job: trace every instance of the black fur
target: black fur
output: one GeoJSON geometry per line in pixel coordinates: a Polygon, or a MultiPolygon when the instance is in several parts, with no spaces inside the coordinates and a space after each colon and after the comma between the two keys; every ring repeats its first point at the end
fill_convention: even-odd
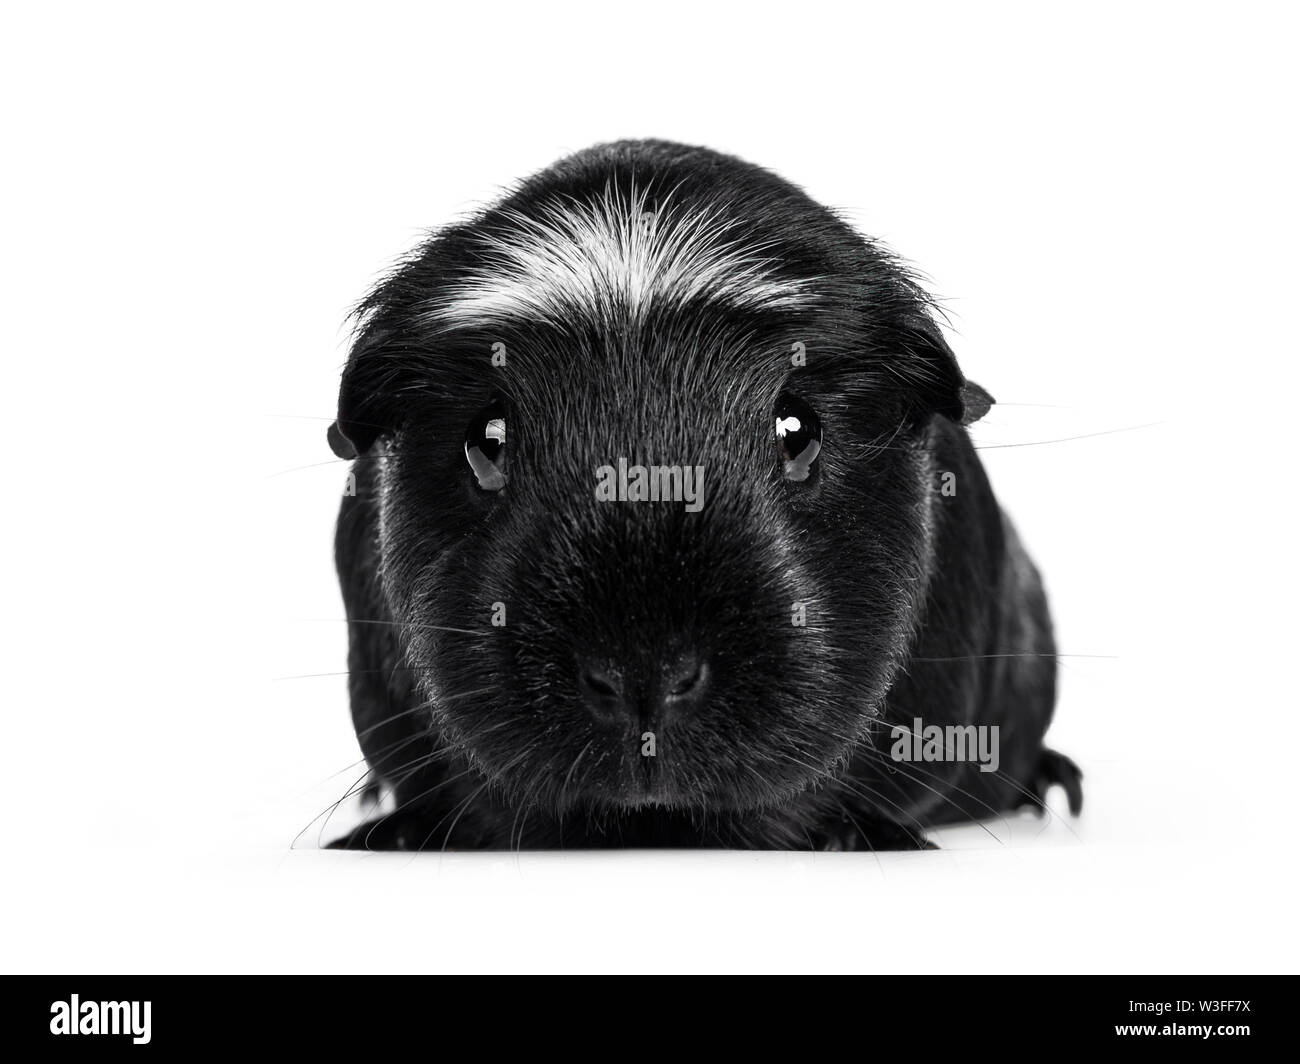
{"type": "Polygon", "coordinates": [[[664,142],[624,142],[585,150],[526,181],[500,205],[433,238],[368,296],[342,386],[334,449],[356,460],[357,494],[345,498],[337,533],[337,560],[349,621],[352,718],[372,773],[392,791],[393,811],[354,830],[336,846],[404,849],[670,845],[769,848],[924,847],[926,827],[1038,804],[1048,784],[1063,783],[1078,810],[1078,769],[1043,745],[1055,698],[1055,650],[1041,582],[996,502],[962,424],[987,410],[988,396],[963,378],[935,323],[927,297],[900,264],[782,179],[726,155],[664,142]],[[486,258],[484,234],[501,235],[544,204],[611,196],[661,211],[698,210],[726,220],[728,240],[761,247],[776,280],[806,280],[812,305],[743,311],[709,302],[652,305],[635,321],[614,300],[599,313],[449,329],[430,319],[429,306],[486,258]],[[602,503],[594,498],[595,468],[618,460],[705,467],[705,505],[602,503]],[[891,725],[999,725],[1002,771],[983,774],[973,762],[897,763],[889,758],[891,725]],[[824,446],[808,481],[785,481],[773,437],[773,406],[782,393],[797,395],[820,416],[824,446]],[[505,490],[483,492],[465,460],[465,428],[494,396],[509,410],[505,490]],[[581,663],[610,663],[640,711],[611,721],[589,712],[581,663]],[[708,675],[686,710],[665,717],[653,695],[673,660],[706,660],[708,675]],[[656,732],[656,757],[642,756],[642,732],[656,732]],[[955,473],[956,496],[939,493],[941,474],[955,473]],[[807,626],[791,624],[794,603],[806,603],[807,626]],[[492,626],[493,603],[505,604],[506,625],[492,626]],[[794,343],[807,349],[806,366],[791,365],[794,343]],[[505,344],[506,366],[490,362],[495,343],[505,344]]]}

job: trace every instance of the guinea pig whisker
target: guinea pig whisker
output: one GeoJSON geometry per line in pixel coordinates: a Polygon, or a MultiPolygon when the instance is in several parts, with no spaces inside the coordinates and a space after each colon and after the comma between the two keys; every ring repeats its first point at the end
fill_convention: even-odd
{"type": "MultiPolygon", "coordinates": [[[[454,808],[455,816],[445,833],[441,851],[445,852],[457,824],[476,798],[492,785],[493,779],[489,777],[454,808]]],[[[520,764],[528,756],[533,752],[530,745],[501,770],[502,774],[507,774],[520,764]]],[[[449,812],[434,825],[416,852],[422,852],[449,812]]]]}
{"type": "Polygon", "coordinates": [[[406,736],[377,750],[373,751],[321,780],[320,783],[327,783],[339,776],[353,769],[373,757],[377,759],[383,756],[394,752],[413,742],[427,737],[423,732],[414,735],[406,736]]]}
{"type": "Polygon", "coordinates": [[[561,785],[557,802],[557,808],[564,809],[564,798],[574,773],[590,748],[594,740],[589,739],[576,756],[565,775],[561,785]]]}
{"type": "MultiPolygon", "coordinates": [[[[862,780],[850,781],[841,775],[831,777],[831,788],[840,787],[846,788],[873,805],[882,800],[892,806],[913,822],[924,833],[924,827],[920,821],[904,807],[895,802],[876,788],[862,780]],[[870,795],[855,788],[864,787],[870,790],[870,795]]],[[[877,752],[868,747],[863,747],[871,753],[877,752]]],[[[801,762],[797,762],[807,767],[811,767],[801,762]]],[[[837,736],[843,740],[844,736],[837,736]]]]}
{"type": "Polygon", "coordinates": [[[923,657],[913,656],[908,658],[907,662],[920,662],[929,663],[1011,658],[1049,658],[1053,659],[1070,658],[1118,660],[1119,655],[1094,654],[1069,654],[1050,652],[1007,652],[999,653],[960,655],[937,657],[923,657]]]}
{"type": "MultiPolygon", "coordinates": [[[[391,777],[386,781],[392,790],[425,767],[455,752],[449,748],[444,748],[415,758],[387,769],[391,777]]],[[[291,850],[301,837],[317,820],[324,816],[325,820],[318,833],[318,846],[332,816],[343,803],[365,789],[365,784],[370,774],[369,770],[352,784],[339,799],[311,819],[295,837],[290,847],[291,850]]],[[[371,753],[370,757],[377,759],[386,753],[391,753],[421,739],[428,739],[428,734],[423,732],[405,738],[371,753]]],[[[360,763],[359,761],[334,774],[336,776],[360,763]]]]}
{"type": "Polygon", "coordinates": [[[1054,439],[1013,443],[973,445],[976,450],[1012,448],[1046,445],[1063,442],[1068,442],[1120,433],[1135,431],[1160,425],[1165,422],[1153,422],[1054,439]]]}
{"type": "Polygon", "coordinates": [[[507,838],[507,851],[519,853],[522,848],[523,832],[526,827],[528,815],[531,811],[533,796],[531,789],[525,796],[523,800],[516,803],[516,809],[507,838]],[[519,829],[519,843],[516,847],[515,838],[516,829],[519,829]],[[521,817],[523,818],[523,827],[519,826],[521,817]]]}
{"type": "Polygon", "coordinates": [[[755,766],[742,762],[741,766],[747,771],[758,781],[760,793],[770,793],[772,787],[771,780],[763,775],[755,766]]]}
{"type": "Polygon", "coordinates": [[[267,479],[273,479],[295,472],[332,465],[336,465],[388,457],[388,453],[379,453],[377,454],[363,454],[351,459],[336,458],[282,470],[267,475],[267,479]]]}
{"type": "MultiPolygon", "coordinates": [[[[1082,840],[1066,820],[1059,817],[1039,799],[1038,795],[1031,791],[1018,781],[999,769],[990,773],[997,779],[1007,784],[1015,791],[1028,800],[1049,818],[1042,830],[1046,830],[1052,819],[1060,819],[1063,826],[1082,845],[1082,840]]],[[[907,773],[904,764],[885,757],[883,752],[873,747],[863,746],[864,752],[876,758],[885,765],[907,773]]],[[[916,733],[906,724],[896,724],[891,726],[898,729],[907,735],[915,737],[916,733]]],[[[955,752],[955,748],[944,742],[945,753],[951,754],[955,752]]],[[[908,763],[907,768],[920,771],[919,767],[914,763],[908,763]]],[[[1005,814],[1001,819],[1006,822],[1005,814]]],[[[962,790],[954,786],[954,790],[962,790]]],[[[962,791],[970,797],[974,796],[962,791]]],[[[972,816],[972,821],[978,823],[972,816]]],[[[932,778],[940,779],[937,775],[932,778]]]]}
{"type": "MultiPolygon", "coordinates": [[[[421,772],[441,762],[453,762],[460,753],[456,748],[447,746],[425,752],[414,758],[394,767],[390,770],[389,791],[395,793],[399,787],[421,772]]],[[[422,735],[418,738],[426,738],[429,736],[422,735]]]]}
{"type": "Polygon", "coordinates": [[[895,449],[891,446],[903,429],[904,423],[900,422],[887,436],[883,433],[867,444],[853,456],[858,460],[867,460],[874,454],[895,449]],[[881,440],[885,441],[883,443],[877,442],[881,440]]]}
{"type": "MultiPolygon", "coordinates": [[[[337,421],[337,414],[326,416],[273,413],[266,413],[262,416],[273,418],[301,420],[311,420],[333,422],[337,421]]],[[[382,429],[388,428],[380,423],[359,421],[349,418],[351,424],[382,429]]]]}
{"type": "Polygon", "coordinates": [[[364,783],[371,776],[368,768],[347,790],[336,802],[324,809],[310,820],[294,837],[291,841],[289,849],[293,850],[300,839],[318,820],[329,815],[354,793],[356,788],[364,783]]]}
{"type": "MultiPolygon", "coordinates": [[[[939,782],[946,782],[941,776],[914,763],[901,763],[885,757],[882,751],[872,748],[862,751],[870,758],[918,783],[925,784],[914,775],[919,773],[939,782]]],[[[991,818],[995,818],[1009,826],[1004,812],[999,810],[974,794],[954,784],[952,789],[989,810],[991,818]]],[[[943,796],[956,808],[960,809],[949,797],[943,796]]],[[[976,823],[976,818],[971,816],[972,821],[976,823]]]]}
{"type": "Polygon", "coordinates": [[[846,789],[852,793],[868,802],[871,807],[878,807],[879,802],[883,801],[900,813],[914,824],[919,833],[924,836],[926,828],[916,815],[870,784],[860,780],[851,782],[846,779],[840,778],[835,780],[835,785],[846,789]]]}
{"type": "MultiPolygon", "coordinates": [[[[1037,801],[1036,795],[1026,789],[1017,781],[1001,770],[993,770],[991,774],[996,778],[1006,783],[1023,795],[1037,801]]],[[[897,762],[890,758],[886,758],[882,751],[874,747],[863,746],[863,750],[883,763],[901,770],[904,763],[897,762]]],[[[909,725],[902,723],[892,724],[890,729],[896,729],[904,735],[916,738],[920,737],[909,725]]],[[[945,753],[951,755],[955,754],[956,748],[945,740],[940,739],[945,753]]],[[[916,768],[915,763],[909,763],[910,767],[916,768]]]]}
{"type": "Polygon", "coordinates": [[[433,701],[440,705],[462,699],[481,695],[494,693],[494,688],[482,688],[471,691],[461,692],[451,696],[440,695],[433,701]]]}
{"type": "MultiPolygon", "coordinates": [[[[394,788],[411,775],[438,759],[439,751],[432,754],[423,753],[388,770],[392,775],[390,786],[394,788]]],[[[320,815],[326,815],[326,823],[322,825],[319,835],[323,835],[329,820],[340,805],[349,798],[364,791],[366,778],[364,775],[350,787],[340,799],[320,815]]],[[[372,756],[377,760],[386,752],[393,752],[425,737],[422,733],[407,738],[375,752],[372,756]]]]}
{"type": "Polygon", "coordinates": [[[313,678],[337,677],[350,675],[350,670],[343,670],[345,671],[310,674],[302,674],[274,677],[271,678],[271,682],[280,682],[313,678]]]}
{"type": "Polygon", "coordinates": [[[528,788],[518,806],[508,839],[508,848],[517,853],[521,853],[528,820],[536,804],[546,778],[539,776],[538,781],[528,788]],[[518,831],[517,842],[515,835],[515,827],[517,823],[518,831]]]}
{"type": "MultiPolygon", "coordinates": [[[[370,836],[384,822],[400,811],[426,798],[444,786],[473,773],[483,771],[468,761],[465,769],[454,775],[443,779],[424,791],[405,800],[370,826],[363,844],[368,850],[370,836]]],[[[392,770],[391,786],[394,790],[421,770],[439,759],[461,754],[456,747],[445,747],[392,770]]],[[[472,743],[503,726],[508,722],[500,722],[481,730],[467,739],[472,743]]],[[[507,772],[515,767],[522,759],[522,755],[515,759],[502,771],[507,772]]]]}
{"type": "MultiPolygon", "coordinates": [[[[442,788],[473,773],[477,770],[471,765],[455,775],[447,777],[397,806],[386,815],[377,819],[368,829],[362,844],[367,850],[371,849],[369,843],[371,837],[378,828],[403,809],[423,800],[442,788]]],[[[406,779],[414,773],[408,773],[406,779]]]]}
{"type": "Polygon", "coordinates": [[[341,623],[372,625],[393,626],[480,636],[488,634],[484,632],[430,624],[419,622],[411,622],[376,619],[344,618],[313,618],[307,620],[331,623],[341,623]]]}
{"type": "Polygon", "coordinates": [[[333,672],[291,675],[271,678],[271,682],[277,682],[303,679],[347,676],[355,674],[359,675],[380,673],[389,674],[410,671],[420,671],[418,667],[412,666],[393,666],[388,667],[369,669],[351,669],[333,672]]]}
{"type": "MultiPolygon", "coordinates": [[[[1082,841],[1066,819],[1058,817],[1049,807],[1040,806],[1047,818],[1041,829],[1035,833],[1035,839],[1045,831],[1053,820],[1059,820],[1061,824],[1078,842],[1082,841]]],[[[1000,771],[992,774],[1007,783],[1016,791],[1033,800],[1034,804],[1038,805],[1037,796],[1029,792],[1013,779],[1000,771]]],[[[914,764],[905,766],[894,764],[903,775],[926,771],[914,764]]],[[[1010,832],[1010,823],[1004,811],[997,817],[1010,832]]],[[[958,787],[952,788],[969,796],[989,808],[986,803],[958,787]]],[[[972,823],[982,823],[971,813],[965,814],[972,823]]],[[[938,781],[943,779],[935,773],[925,773],[938,781]]],[[[949,800],[950,804],[956,805],[949,800]]]]}
{"type": "MultiPolygon", "coordinates": [[[[1003,449],[1048,445],[1106,436],[1118,433],[1130,432],[1163,425],[1164,421],[1158,421],[1051,439],[989,444],[970,444],[976,450],[1003,449]]],[[[883,444],[867,443],[851,456],[857,460],[869,459],[872,455],[896,450],[903,451],[911,449],[907,447],[893,447],[892,443],[899,433],[895,432],[883,444]]],[[[1024,406],[1035,404],[1015,404],[1024,406]]]]}
{"type": "Polygon", "coordinates": [[[835,803],[845,817],[852,823],[860,838],[864,841],[871,853],[882,875],[884,874],[884,866],[868,834],[853,815],[851,809],[837,798],[833,798],[835,803]]]}
{"type": "Polygon", "coordinates": [[[470,697],[493,693],[491,688],[482,688],[473,691],[463,692],[450,696],[439,696],[434,699],[427,700],[407,709],[403,710],[370,725],[363,729],[358,730],[357,737],[361,738],[380,728],[401,718],[447,703],[470,697]]]}
{"type": "MultiPolygon", "coordinates": [[[[897,772],[935,795],[962,814],[973,824],[977,826],[1000,845],[1006,845],[1005,841],[997,835],[981,820],[965,810],[952,798],[926,783],[915,774],[920,770],[914,765],[906,766],[882,759],[882,763],[895,768],[897,772]]],[[[889,774],[880,779],[894,786],[901,796],[906,798],[906,793],[900,784],[889,774]]],[[[993,814],[997,815],[997,810],[965,791],[953,785],[953,789],[957,790],[990,809],[993,814]]],[[[1005,816],[998,816],[1002,824],[1009,832],[1010,828],[1005,816]]],[[[931,774],[931,778],[942,781],[937,775],[931,774]]]]}
{"type": "Polygon", "coordinates": [[[1079,409],[1079,407],[1063,404],[1029,403],[1004,401],[999,399],[994,406],[999,409],[1008,407],[1073,410],[1079,409]]]}
{"type": "MultiPolygon", "coordinates": [[[[323,848],[324,836],[333,815],[342,804],[350,798],[364,792],[371,773],[367,773],[361,777],[331,806],[323,813],[324,818],[317,833],[317,848],[323,848]]],[[[317,820],[322,814],[318,814],[317,820]]]]}
{"type": "MultiPolygon", "coordinates": [[[[862,781],[858,781],[854,784],[840,776],[830,776],[833,785],[846,788],[874,805],[878,799],[885,801],[914,822],[924,834],[924,827],[918,819],[904,808],[862,781]],[[859,786],[868,788],[873,794],[868,794],[858,789],[859,786]]],[[[792,762],[822,777],[827,775],[824,770],[818,770],[811,765],[787,754],[787,758],[792,762]]]]}
{"type": "Polygon", "coordinates": [[[414,706],[391,715],[358,731],[357,735],[359,739],[382,727],[402,718],[432,708],[432,700],[422,702],[414,706]]]}

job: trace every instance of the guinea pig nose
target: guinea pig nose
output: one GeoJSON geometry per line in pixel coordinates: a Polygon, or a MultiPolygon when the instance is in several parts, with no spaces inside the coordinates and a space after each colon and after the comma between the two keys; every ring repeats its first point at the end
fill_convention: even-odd
{"type": "Polygon", "coordinates": [[[591,660],[580,660],[578,678],[581,700],[597,720],[610,724],[632,720],[647,726],[664,722],[698,707],[702,700],[709,681],[708,663],[692,655],[685,655],[658,669],[648,667],[650,662],[640,663],[647,667],[625,670],[591,660]]]}

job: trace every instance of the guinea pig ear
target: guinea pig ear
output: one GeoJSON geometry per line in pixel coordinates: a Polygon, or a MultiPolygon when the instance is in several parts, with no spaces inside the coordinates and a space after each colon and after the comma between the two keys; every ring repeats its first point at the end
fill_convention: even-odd
{"type": "Polygon", "coordinates": [[[355,445],[342,431],[337,421],[330,425],[327,431],[327,441],[332,451],[338,458],[348,460],[354,459],[359,455],[355,445]]]}
{"type": "Polygon", "coordinates": [[[382,365],[374,343],[358,343],[351,353],[341,379],[336,420],[327,431],[327,440],[332,451],[339,458],[350,460],[366,453],[378,438],[393,431],[392,412],[389,408],[390,389],[382,388],[382,365]]]}
{"type": "Polygon", "coordinates": [[[975,382],[967,380],[962,385],[960,394],[962,405],[962,414],[959,422],[964,426],[971,424],[983,417],[991,409],[995,401],[991,394],[975,382]]]}
{"type": "Polygon", "coordinates": [[[910,353],[920,362],[913,375],[916,390],[926,408],[964,426],[972,424],[988,413],[995,401],[985,389],[964,377],[954,354],[937,326],[926,317],[911,323],[910,353]]]}
{"type": "Polygon", "coordinates": [[[376,416],[370,404],[358,401],[349,382],[351,367],[345,373],[341,388],[337,420],[327,429],[327,441],[334,454],[339,458],[347,460],[355,459],[369,450],[377,438],[385,432],[384,426],[376,421],[368,420],[376,416]]]}

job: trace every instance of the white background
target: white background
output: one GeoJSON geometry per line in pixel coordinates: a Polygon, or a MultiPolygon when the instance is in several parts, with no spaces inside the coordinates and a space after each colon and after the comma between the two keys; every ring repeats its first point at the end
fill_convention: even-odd
{"type": "Polygon", "coordinates": [[[0,965],[48,971],[650,970],[1267,971],[1297,968],[1295,606],[1296,24],[1284,5],[1032,5],[687,4],[228,5],[9,5],[1,33],[5,439],[3,749],[7,803],[0,910],[0,965]],[[1048,578],[1064,653],[1063,690],[1051,741],[1085,768],[1087,807],[1080,821],[1018,819],[938,834],[942,852],[916,854],[353,855],[314,850],[317,827],[288,845],[360,772],[343,689],[345,630],[329,551],[344,469],[325,448],[351,303],[426,230],[490,200],[499,187],[589,143],[626,136],[661,136],[732,151],[784,174],[919,265],[953,314],[952,341],[968,374],[1004,401],[973,433],[984,452],[996,488],[1048,578]]]}

